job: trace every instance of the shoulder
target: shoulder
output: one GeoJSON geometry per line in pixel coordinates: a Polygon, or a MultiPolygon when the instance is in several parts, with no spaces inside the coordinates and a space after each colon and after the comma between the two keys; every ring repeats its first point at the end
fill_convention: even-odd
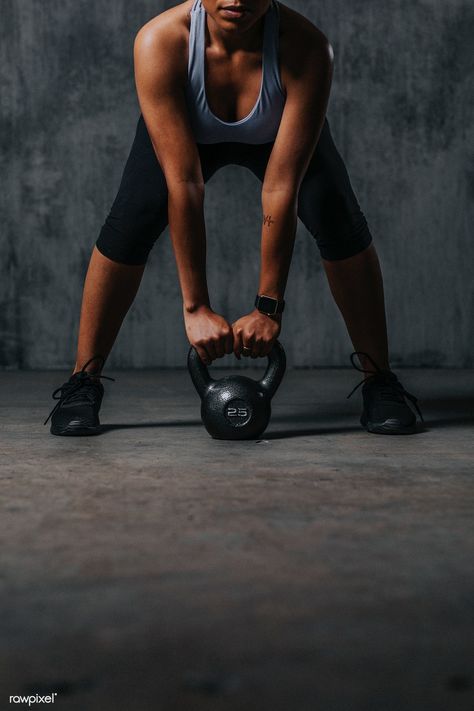
{"type": "Polygon", "coordinates": [[[141,27],[136,34],[134,42],[134,56],[135,62],[145,62],[154,65],[156,69],[172,72],[175,78],[180,76],[184,79],[187,74],[188,49],[190,22],[190,12],[194,0],[187,0],[164,11],[152,18],[141,27]]]}
{"type": "Polygon", "coordinates": [[[333,49],[326,35],[313,23],[306,17],[278,1],[280,20],[279,47],[280,53],[280,67],[282,81],[284,86],[294,78],[299,78],[304,74],[325,66],[329,69],[334,59],[333,49]]]}

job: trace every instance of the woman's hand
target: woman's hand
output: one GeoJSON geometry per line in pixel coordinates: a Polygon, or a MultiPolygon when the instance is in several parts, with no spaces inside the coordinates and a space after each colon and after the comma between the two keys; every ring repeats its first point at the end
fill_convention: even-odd
{"type": "Polygon", "coordinates": [[[267,316],[256,309],[250,313],[240,318],[232,324],[232,328],[234,336],[234,343],[233,350],[236,357],[240,359],[240,355],[247,356],[254,358],[268,355],[281,330],[281,315],[267,316]]]}
{"type": "Polygon", "coordinates": [[[225,318],[216,313],[208,306],[201,306],[191,312],[191,313],[184,309],[184,315],[186,334],[191,345],[195,348],[204,364],[209,365],[214,359],[222,357],[233,352],[233,333],[230,325],[225,318]]]}

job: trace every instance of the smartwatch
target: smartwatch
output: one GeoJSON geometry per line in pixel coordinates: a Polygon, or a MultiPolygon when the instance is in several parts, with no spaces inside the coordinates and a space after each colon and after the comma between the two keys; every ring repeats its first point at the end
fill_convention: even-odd
{"type": "Polygon", "coordinates": [[[255,302],[255,307],[261,312],[265,314],[270,316],[282,313],[284,309],[285,305],[285,301],[281,300],[271,297],[257,294],[255,302]]]}

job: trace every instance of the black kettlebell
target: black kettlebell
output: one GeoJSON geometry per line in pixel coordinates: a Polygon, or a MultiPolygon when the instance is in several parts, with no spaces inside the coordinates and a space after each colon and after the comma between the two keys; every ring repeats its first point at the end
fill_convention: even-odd
{"type": "Polygon", "coordinates": [[[286,366],[285,350],[276,340],[268,356],[268,365],[263,378],[259,381],[240,375],[227,376],[217,380],[213,379],[193,346],[188,352],[188,366],[192,381],[201,399],[201,415],[204,426],[213,438],[233,440],[258,438],[264,431],[270,419],[271,411],[271,399],[275,393],[283,377],[286,366]]]}

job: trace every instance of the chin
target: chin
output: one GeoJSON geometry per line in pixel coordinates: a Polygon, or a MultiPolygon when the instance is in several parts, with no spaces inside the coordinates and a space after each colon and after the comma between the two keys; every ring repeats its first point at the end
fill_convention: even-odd
{"type": "Polygon", "coordinates": [[[216,21],[220,27],[224,30],[233,32],[238,33],[243,30],[248,28],[253,22],[249,22],[249,18],[245,18],[237,22],[233,20],[219,17],[216,21]]]}

